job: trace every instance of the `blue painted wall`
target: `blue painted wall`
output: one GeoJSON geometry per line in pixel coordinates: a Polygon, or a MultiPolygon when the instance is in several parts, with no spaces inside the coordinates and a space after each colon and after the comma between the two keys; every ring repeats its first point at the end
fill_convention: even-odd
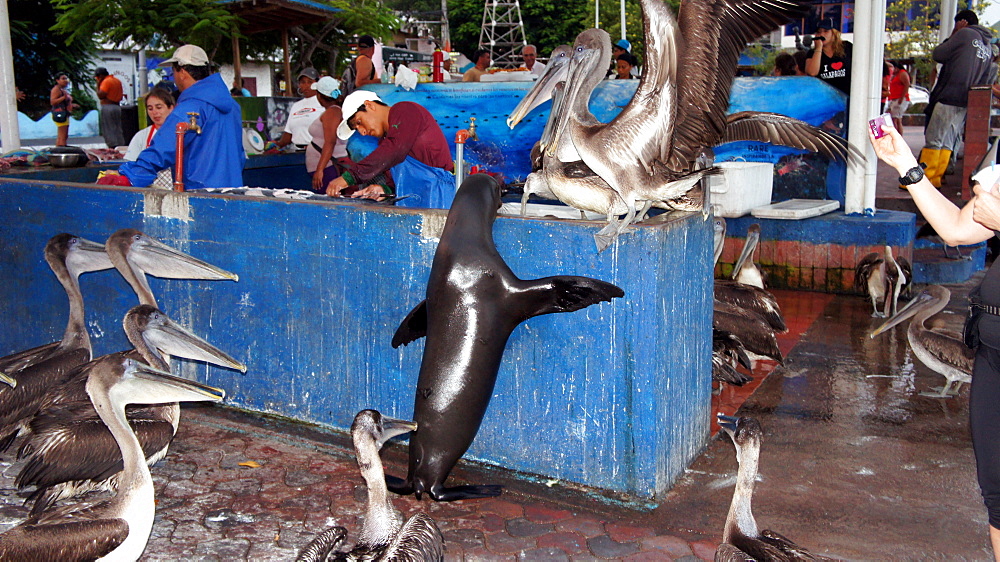
{"type": "MultiPolygon", "coordinates": [[[[41,256],[44,243],[56,233],[70,232],[98,242],[120,227],[136,227],[173,246],[239,274],[240,282],[151,280],[161,307],[172,317],[249,365],[247,375],[188,362],[179,368],[183,375],[226,389],[230,406],[283,415],[346,430],[358,410],[373,407],[394,416],[410,417],[423,343],[393,351],[388,343],[402,317],[422,299],[445,213],[340,203],[304,202],[23,181],[0,178],[0,234],[7,240],[0,287],[0,315],[7,328],[0,336],[0,355],[59,338],[66,324],[67,300],[41,256]],[[154,214],[163,197],[181,211],[171,218],[154,214]]],[[[524,323],[511,337],[489,411],[468,457],[519,471],[647,497],[664,492],[707,442],[710,420],[711,230],[700,214],[679,215],[671,221],[662,215],[622,236],[617,246],[597,255],[592,238],[600,223],[501,217],[493,230],[498,249],[516,274],[527,279],[556,274],[586,275],[617,283],[627,296],[574,313],[543,316],[524,323]]],[[[127,348],[120,319],[137,300],[116,271],[88,273],[80,278],[96,354],[127,348]]]]}

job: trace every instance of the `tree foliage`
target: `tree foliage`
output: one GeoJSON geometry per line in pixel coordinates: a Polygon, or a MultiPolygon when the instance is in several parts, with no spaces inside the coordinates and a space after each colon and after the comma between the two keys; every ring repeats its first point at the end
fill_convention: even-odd
{"type": "MultiPolygon", "coordinates": [[[[885,47],[885,57],[892,59],[914,59],[914,69],[910,80],[929,88],[932,84],[932,78],[935,64],[931,57],[932,50],[940,43],[939,36],[941,0],[896,0],[887,5],[886,14],[887,41],[885,47]]],[[[959,0],[957,10],[968,9],[968,0],[959,0]]],[[[981,14],[985,6],[982,2],[971,8],[981,14]]]]}
{"type": "Polygon", "coordinates": [[[93,82],[91,63],[95,46],[92,40],[80,40],[68,45],[66,35],[50,29],[56,22],[57,13],[50,0],[19,0],[8,4],[16,86],[26,94],[26,99],[18,104],[19,110],[36,119],[50,110],[49,93],[54,84],[57,73],[64,72],[68,74],[74,87],[74,100],[86,109],[96,106],[85,88],[93,82]]]}

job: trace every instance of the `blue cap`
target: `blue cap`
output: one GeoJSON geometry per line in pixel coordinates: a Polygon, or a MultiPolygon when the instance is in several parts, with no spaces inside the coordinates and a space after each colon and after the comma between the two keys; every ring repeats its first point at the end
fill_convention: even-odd
{"type": "Polygon", "coordinates": [[[625,51],[630,52],[631,48],[631,45],[629,41],[625,39],[622,39],[615,43],[615,46],[625,50],[625,51]]]}
{"type": "Polygon", "coordinates": [[[826,18],[821,20],[817,26],[817,29],[837,29],[837,26],[834,25],[832,18],[826,18]]]}

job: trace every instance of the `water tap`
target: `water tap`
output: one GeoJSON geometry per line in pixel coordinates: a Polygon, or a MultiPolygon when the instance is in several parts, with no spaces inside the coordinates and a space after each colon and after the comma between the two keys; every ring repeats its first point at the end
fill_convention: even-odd
{"type": "Polygon", "coordinates": [[[472,116],[474,117],[470,117],[470,124],[468,128],[469,138],[472,140],[478,141],[478,136],[476,130],[476,117],[472,116]]]}
{"type": "Polygon", "coordinates": [[[189,118],[188,127],[188,131],[193,131],[200,135],[201,132],[201,127],[198,125],[197,120],[199,113],[195,112],[188,112],[187,114],[189,118]]]}

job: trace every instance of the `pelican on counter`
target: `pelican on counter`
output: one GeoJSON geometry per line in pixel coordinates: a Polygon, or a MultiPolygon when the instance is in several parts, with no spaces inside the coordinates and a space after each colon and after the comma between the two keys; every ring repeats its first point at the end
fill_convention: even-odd
{"type": "MultiPolygon", "coordinates": [[[[28,459],[15,480],[17,487],[23,488],[33,485],[37,488],[26,501],[35,501],[32,513],[39,513],[61,499],[94,490],[114,490],[123,464],[114,439],[87,398],[86,386],[95,371],[122,358],[128,358],[145,363],[163,371],[169,371],[166,354],[203,361],[245,372],[246,366],[177,324],[156,308],[149,305],[139,305],[129,311],[123,321],[124,330],[135,349],[104,356],[77,369],[70,380],[50,394],[30,423],[31,434],[21,446],[18,457],[28,459]]],[[[155,404],[128,408],[128,418],[142,446],[147,462],[150,466],[165,456],[179,424],[179,407],[176,402],[163,403],[162,399],[155,404]]]]}
{"type": "Polygon", "coordinates": [[[572,46],[563,44],[552,50],[548,64],[527,94],[512,111],[506,122],[512,130],[523,118],[535,108],[552,98],[553,89],[558,84],[566,80],[569,60],[572,54],[572,46]]]}
{"type": "MultiPolygon", "coordinates": [[[[357,461],[368,490],[368,501],[364,521],[355,547],[349,552],[340,554],[336,559],[359,560],[396,560],[431,561],[442,560],[444,550],[443,537],[435,522],[424,513],[417,513],[403,524],[401,515],[392,504],[385,481],[384,469],[379,454],[382,445],[391,438],[417,429],[417,423],[387,417],[374,410],[363,410],[356,415],[351,430],[357,461]]],[[[300,552],[297,561],[302,562],[317,562],[323,560],[340,545],[348,532],[342,527],[332,527],[321,533],[300,552]]]]}
{"type": "Polygon", "coordinates": [[[600,29],[582,31],[575,41],[566,82],[566,123],[557,129],[555,146],[559,146],[562,134],[570,137],[583,163],[608,183],[628,210],[624,221],[616,227],[610,219],[597,244],[609,244],[636,216],[636,201],[666,201],[683,196],[706,172],[695,165],[703,151],[726,141],[749,140],[778,143],[843,159],[848,153],[846,141],[796,119],[769,113],[743,112],[727,117],[725,113],[740,50],[746,42],[808,11],[811,4],[802,0],[717,0],[681,3],[680,27],[669,10],[660,0],[642,0],[647,63],[634,97],[619,115],[606,125],[597,121],[587,108],[592,91],[601,80],[610,52],[610,37],[600,29]]]}
{"type": "Polygon", "coordinates": [[[886,318],[897,314],[898,300],[903,291],[908,290],[912,280],[912,268],[907,260],[901,257],[897,259],[893,258],[891,246],[886,245],[882,256],[876,252],[869,253],[860,260],[855,270],[855,288],[865,294],[871,299],[873,308],[873,317],[881,317],[886,318]],[[883,311],[878,310],[878,301],[883,302],[883,311]]]}
{"type": "MultiPolygon", "coordinates": [[[[85,325],[84,305],[79,283],[79,274],[113,268],[105,252],[104,246],[70,234],[62,233],[51,238],[46,245],[44,252],[46,261],[66,292],[69,302],[69,315],[66,329],[60,341],[29,349],[0,358],[0,371],[12,375],[25,368],[58,356],[64,356],[63,364],[81,364],[93,358],[90,338],[85,325]]],[[[0,401],[7,399],[0,395],[0,401]]]]}
{"type": "Polygon", "coordinates": [[[871,333],[872,338],[912,317],[907,330],[907,339],[914,354],[927,367],[945,377],[947,383],[936,393],[920,393],[925,396],[946,397],[956,394],[962,383],[971,383],[975,352],[966,345],[960,336],[926,328],[925,322],[946,307],[950,301],[951,291],[942,286],[932,285],[927,287],[896,314],[871,333]]]}
{"type": "Polygon", "coordinates": [[[155,512],[154,485],[139,442],[126,421],[125,404],[151,404],[165,401],[220,401],[225,397],[222,390],[175,377],[127,358],[116,357],[93,368],[85,388],[94,407],[114,437],[125,463],[117,495],[107,500],[77,504],[31,516],[22,523],[0,535],[0,560],[137,560],[144,551],[153,524],[155,512]]]}
{"type": "Polygon", "coordinates": [[[717,265],[722,253],[723,252],[727,229],[727,224],[724,218],[720,217],[713,217],[713,243],[714,253],[713,264],[717,265]]]}
{"type": "Polygon", "coordinates": [[[766,289],[766,276],[755,263],[756,253],[760,240],[760,224],[754,223],[748,227],[746,241],[739,257],[734,265],[732,275],[732,279],[742,284],[757,287],[761,289],[766,289]]]}
{"type": "Polygon", "coordinates": [[[723,542],[716,551],[715,562],[756,560],[767,561],[808,560],[821,559],[778,533],[768,530],[759,531],[751,507],[752,497],[758,470],[760,448],[763,434],[760,424],[756,419],[744,416],[739,418],[718,414],[718,424],[731,438],[735,446],[739,465],[734,493],[727,516],[723,536],[723,542]]]}

